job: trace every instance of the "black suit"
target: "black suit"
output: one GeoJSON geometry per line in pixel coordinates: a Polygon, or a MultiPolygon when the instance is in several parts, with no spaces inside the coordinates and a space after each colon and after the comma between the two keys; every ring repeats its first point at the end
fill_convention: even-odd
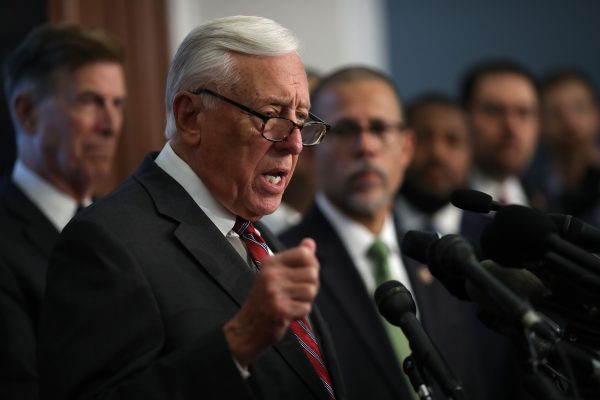
{"type": "MultiPolygon", "coordinates": [[[[222,331],[222,325],[236,314],[251,289],[255,275],[217,228],[176,181],[156,165],[151,157],[147,157],[138,171],[113,193],[84,211],[64,229],[50,263],[46,295],[40,322],[39,355],[42,394],[48,399],[84,398],[139,399],[221,399],[247,398],[274,399],[327,399],[327,393],[290,330],[283,340],[260,356],[250,366],[251,377],[244,381],[234,364],[222,331]]],[[[343,398],[339,375],[332,349],[318,313],[313,311],[311,318],[321,337],[323,349],[338,398],[343,398]]]]}
{"type": "Polygon", "coordinates": [[[7,181],[0,190],[0,398],[17,399],[38,399],[35,341],[38,315],[45,281],[48,258],[59,235],[58,231],[46,217],[12,181],[7,181]]]}
{"type": "MultiPolygon", "coordinates": [[[[349,399],[376,399],[381,400],[407,398],[405,380],[400,376],[401,370],[391,344],[366,288],[346,249],[333,228],[317,206],[311,209],[302,222],[282,235],[282,240],[289,245],[295,245],[304,237],[313,237],[317,244],[317,256],[321,264],[321,288],[317,301],[318,306],[331,329],[347,390],[349,399]]],[[[404,257],[404,262],[420,312],[420,320],[458,377],[468,384],[467,389],[474,393],[481,393],[483,383],[478,378],[486,373],[474,344],[476,339],[471,329],[474,322],[471,306],[454,299],[437,280],[427,284],[422,277],[424,266],[404,257]]]]}

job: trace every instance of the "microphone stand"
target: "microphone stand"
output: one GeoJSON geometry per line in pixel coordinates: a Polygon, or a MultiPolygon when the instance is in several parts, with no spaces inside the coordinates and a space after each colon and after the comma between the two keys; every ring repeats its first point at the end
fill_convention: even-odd
{"type": "Polygon", "coordinates": [[[425,378],[420,367],[413,358],[413,356],[411,355],[404,360],[403,365],[403,369],[405,373],[408,377],[411,384],[414,390],[417,394],[421,400],[432,400],[434,399],[430,388],[428,384],[425,380],[425,378]]]}

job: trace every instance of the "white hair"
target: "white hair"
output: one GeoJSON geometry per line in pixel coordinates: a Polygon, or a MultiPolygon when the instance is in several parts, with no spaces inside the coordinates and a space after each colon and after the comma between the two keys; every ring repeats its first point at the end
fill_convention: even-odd
{"type": "Polygon", "coordinates": [[[234,68],[234,61],[231,57],[232,53],[239,53],[258,56],[276,56],[288,54],[298,50],[298,41],[293,33],[276,22],[266,18],[254,16],[232,16],[213,20],[192,30],[181,43],[170,65],[167,81],[166,94],[166,127],[165,132],[167,139],[172,138],[176,131],[175,119],[172,106],[176,94],[184,90],[192,90],[210,83],[225,84],[232,85],[239,79],[234,68]]]}

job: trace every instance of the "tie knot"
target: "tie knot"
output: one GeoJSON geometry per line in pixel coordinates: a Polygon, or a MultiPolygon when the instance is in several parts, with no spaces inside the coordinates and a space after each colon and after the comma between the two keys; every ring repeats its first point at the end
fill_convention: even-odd
{"type": "Polygon", "coordinates": [[[251,222],[243,219],[241,217],[237,217],[234,225],[233,230],[234,231],[240,236],[244,236],[245,233],[250,233],[248,234],[254,235],[254,230],[253,226],[251,222]]]}
{"type": "Polygon", "coordinates": [[[368,250],[367,254],[373,261],[378,262],[382,262],[388,258],[390,253],[390,248],[385,242],[380,239],[376,239],[371,245],[368,250]]]}

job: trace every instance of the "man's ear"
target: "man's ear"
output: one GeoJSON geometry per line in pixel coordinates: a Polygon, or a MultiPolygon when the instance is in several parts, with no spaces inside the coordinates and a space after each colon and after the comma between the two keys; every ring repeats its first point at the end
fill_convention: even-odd
{"type": "Polygon", "coordinates": [[[189,145],[196,145],[200,144],[201,134],[200,136],[201,128],[200,130],[199,115],[203,106],[201,101],[197,97],[190,93],[186,92],[179,92],[175,97],[173,101],[173,112],[177,129],[180,139],[189,145]]]}
{"type": "Polygon", "coordinates": [[[403,146],[403,168],[407,168],[410,164],[413,158],[415,150],[416,142],[416,134],[412,128],[407,128],[403,135],[404,135],[403,140],[404,141],[403,146]]]}
{"type": "Polygon", "coordinates": [[[30,134],[35,132],[37,128],[37,115],[36,102],[34,96],[31,92],[20,92],[13,97],[12,102],[12,108],[14,117],[16,122],[24,133],[30,134]]]}

